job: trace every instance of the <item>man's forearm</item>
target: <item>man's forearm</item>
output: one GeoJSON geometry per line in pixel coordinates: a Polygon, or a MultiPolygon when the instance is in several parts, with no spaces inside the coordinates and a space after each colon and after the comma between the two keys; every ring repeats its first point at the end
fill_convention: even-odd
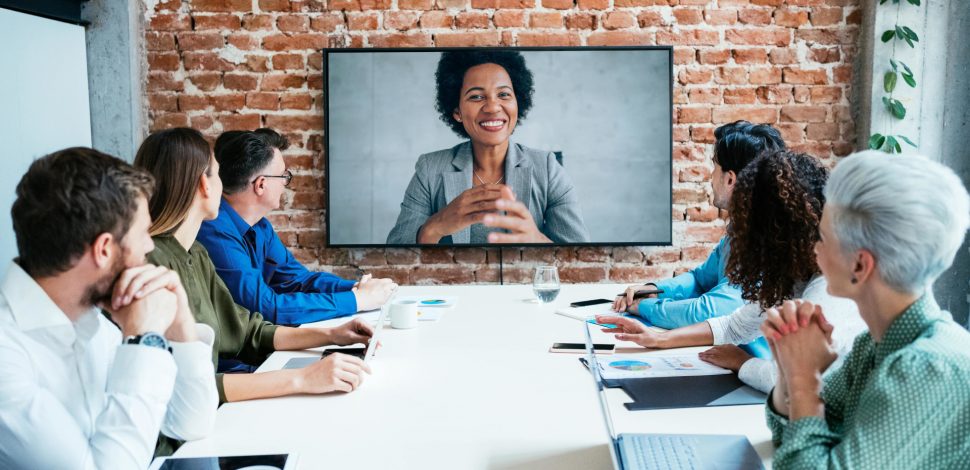
{"type": "Polygon", "coordinates": [[[301,328],[281,327],[277,329],[273,338],[274,348],[277,350],[302,350],[332,344],[331,329],[325,328],[301,328]]]}

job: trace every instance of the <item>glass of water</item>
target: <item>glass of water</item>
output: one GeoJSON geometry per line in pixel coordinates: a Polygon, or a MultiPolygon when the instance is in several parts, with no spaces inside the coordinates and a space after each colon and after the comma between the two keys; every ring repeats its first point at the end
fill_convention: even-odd
{"type": "Polygon", "coordinates": [[[540,266],[536,268],[533,284],[534,292],[540,303],[549,303],[556,299],[560,291],[560,282],[556,266],[540,266]]]}

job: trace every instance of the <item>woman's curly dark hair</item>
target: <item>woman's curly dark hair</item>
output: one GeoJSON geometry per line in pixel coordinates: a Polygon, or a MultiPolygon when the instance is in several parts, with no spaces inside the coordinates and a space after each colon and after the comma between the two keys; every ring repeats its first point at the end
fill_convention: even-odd
{"type": "Polygon", "coordinates": [[[730,246],[726,268],[727,276],[732,283],[740,287],[745,300],[758,302],[765,308],[776,306],[786,299],[792,299],[796,282],[808,281],[818,270],[814,249],[824,203],[823,189],[828,177],[828,170],[813,156],[782,150],[759,156],[741,171],[730,201],[729,211],[731,219],[727,229],[730,246]]]}
{"type": "Polygon", "coordinates": [[[469,137],[462,123],[455,120],[452,115],[459,105],[462,85],[467,70],[478,65],[491,63],[503,67],[510,77],[518,108],[518,120],[523,121],[532,105],[532,98],[534,90],[532,72],[527,68],[524,57],[517,51],[483,50],[469,50],[467,51],[447,51],[443,52],[437,66],[435,77],[436,81],[436,106],[440,119],[448,125],[455,133],[464,138],[469,137]]]}

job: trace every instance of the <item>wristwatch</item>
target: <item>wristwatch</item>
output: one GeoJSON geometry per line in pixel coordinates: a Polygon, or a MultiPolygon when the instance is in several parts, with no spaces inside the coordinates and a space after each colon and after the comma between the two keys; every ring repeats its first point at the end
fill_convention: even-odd
{"type": "Polygon", "coordinates": [[[137,344],[145,346],[159,348],[172,353],[172,349],[167,339],[160,334],[153,332],[147,332],[141,335],[126,337],[124,343],[127,344],[137,344]]]}

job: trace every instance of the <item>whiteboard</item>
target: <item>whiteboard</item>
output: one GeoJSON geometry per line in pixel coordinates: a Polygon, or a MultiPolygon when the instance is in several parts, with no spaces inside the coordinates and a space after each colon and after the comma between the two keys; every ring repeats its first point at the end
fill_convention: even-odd
{"type": "Polygon", "coordinates": [[[5,272],[7,264],[17,255],[16,240],[13,232],[10,209],[15,198],[15,187],[33,160],[55,150],[73,146],[91,146],[91,130],[88,91],[85,31],[82,27],[0,8],[0,62],[5,66],[0,78],[0,187],[0,272],[5,272]]]}

